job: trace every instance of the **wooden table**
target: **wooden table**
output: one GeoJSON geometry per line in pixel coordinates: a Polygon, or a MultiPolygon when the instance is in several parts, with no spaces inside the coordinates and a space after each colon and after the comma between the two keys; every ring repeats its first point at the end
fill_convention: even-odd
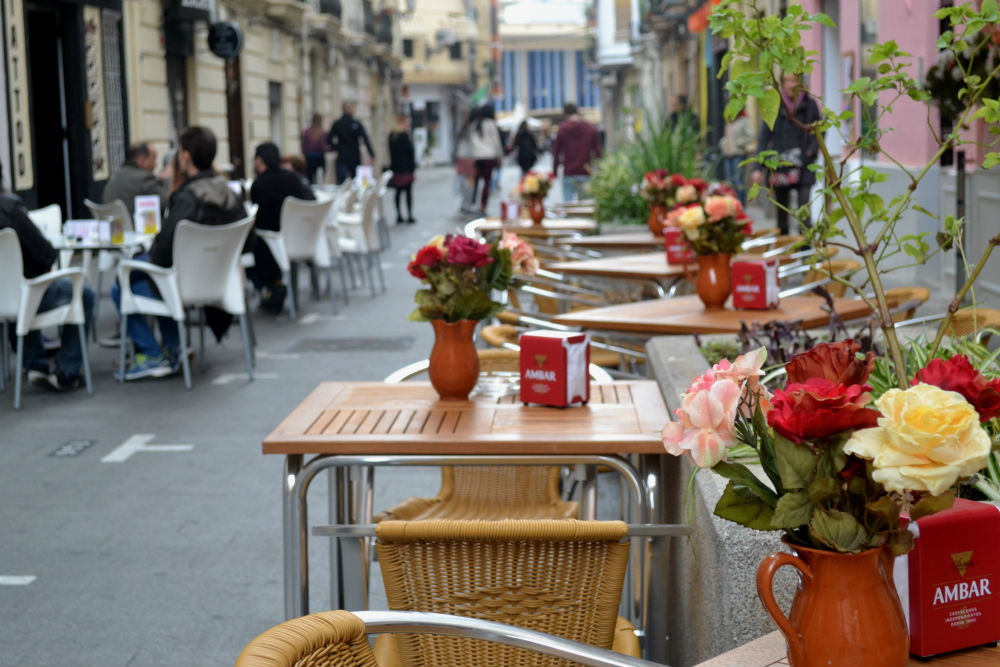
{"type": "MultiPolygon", "coordinates": [[[[556,262],[544,265],[546,269],[562,274],[591,276],[610,279],[628,279],[665,281],[684,276],[684,266],[679,264],[668,264],[665,251],[655,252],[623,255],[587,260],[556,262]]],[[[696,274],[698,265],[693,264],[689,266],[696,274]]]]}
{"type": "MultiPolygon", "coordinates": [[[[285,612],[288,619],[309,613],[307,491],[312,480],[322,469],[336,469],[338,473],[331,488],[331,510],[335,523],[355,523],[356,517],[348,515],[343,486],[348,466],[502,464],[537,465],[606,465],[619,472],[632,490],[635,504],[626,507],[628,516],[639,524],[662,518],[649,510],[659,508],[659,499],[649,491],[659,487],[659,462],[664,453],[660,433],[669,416],[657,384],[649,380],[591,384],[591,400],[587,405],[561,409],[523,406],[514,395],[500,398],[480,396],[468,401],[440,401],[429,383],[333,382],[320,384],[263,442],[263,453],[284,455],[283,496],[285,612]],[[622,456],[634,454],[640,462],[639,471],[622,456]]],[[[591,514],[597,488],[590,488],[581,506],[581,516],[591,514]]],[[[650,617],[664,619],[667,609],[650,611],[650,617]]],[[[334,606],[342,602],[341,593],[335,593],[334,606]]]]}
{"type": "Polygon", "coordinates": [[[638,251],[642,250],[663,249],[665,239],[661,236],[656,236],[647,230],[631,232],[622,232],[606,234],[600,234],[577,238],[558,240],[559,244],[594,250],[638,251]]]}
{"type": "MultiPolygon", "coordinates": [[[[554,323],[596,330],[608,330],[649,335],[692,334],[734,334],[740,331],[742,323],[801,320],[801,326],[807,329],[827,325],[830,316],[820,308],[826,303],[823,298],[807,296],[790,297],[782,299],[778,308],[770,310],[732,310],[728,304],[725,310],[706,311],[697,295],[682,296],[578,311],[555,316],[554,323]]],[[[859,299],[834,298],[834,310],[844,319],[860,318],[870,312],[869,307],[859,299]]]]}
{"type": "MultiPolygon", "coordinates": [[[[700,664],[695,667],[769,667],[783,665],[788,665],[786,643],[780,632],[775,631],[767,635],[700,664]]],[[[995,667],[1000,664],[1000,648],[993,646],[968,649],[951,653],[925,660],[911,656],[908,665],[912,667],[995,667]]]]}
{"type": "Polygon", "coordinates": [[[522,236],[545,237],[595,231],[598,225],[593,219],[580,217],[552,218],[545,217],[540,225],[536,225],[529,219],[523,219],[517,223],[505,222],[498,218],[486,218],[472,221],[466,225],[466,233],[473,229],[480,234],[496,232],[512,232],[522,236]]]}

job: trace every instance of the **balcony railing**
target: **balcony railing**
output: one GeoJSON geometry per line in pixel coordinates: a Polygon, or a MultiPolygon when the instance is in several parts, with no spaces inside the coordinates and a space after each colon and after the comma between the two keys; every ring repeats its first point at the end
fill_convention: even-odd
{"type": "Polygon", "coordinates": [[[328,14],[340,20],[342,16],[342,8],[340,0],[319,0],[319,8],[321,13],[328,14]]]}
{"type": "Polygon", "coordinates": [[[375,38],[378,43],[387,45],[391,45],[393,40],[393,23],[391,10],[384,10],[375,16],[375,38]]]}

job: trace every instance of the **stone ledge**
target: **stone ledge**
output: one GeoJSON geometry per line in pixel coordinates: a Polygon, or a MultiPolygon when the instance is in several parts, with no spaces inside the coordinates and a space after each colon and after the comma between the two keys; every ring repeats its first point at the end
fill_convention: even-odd
{"type": "MultiPolygon", "coordinates": [[[[687,506],[685,497],[693,467],[686,461],[668,468],[677,471],[672,479],[665,479],[662,500],[664,506],[681,507],[694,529],[689,540],[672,540],[668,570],[654,573],[653,586],[663,576],[674,595],[669,607],[676,611],[666,622],[669,641],[668,663],[680,667],[694,665],[772,632],[776,628],[757,598],[755,580],[757,567],[764,557],[780,549],[779,533],[754,531],[714,516],[712,511],[725,487],[726,479],[704,470],[694,479],[692,503],[687,506]]],[[[708,367],[692,337],[677,336],[654,338],[647,345],[648,367],[661,389],[669,411],[676,409],[694,377],[704,372],[708,367]]],[[[798,577],[784,568],[775,578],[775,596],[787,611],[798,577]]]]}

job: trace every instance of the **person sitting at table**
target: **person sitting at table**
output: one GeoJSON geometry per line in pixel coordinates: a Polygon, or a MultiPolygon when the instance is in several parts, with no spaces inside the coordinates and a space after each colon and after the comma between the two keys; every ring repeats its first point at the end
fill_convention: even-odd
{"type": "MultiPolygon", "coordinates": [[[[259,145],[255,150],[254,164],[257,175],[250,192],[250,201],[258,205],[255,226],[261,230],[279,231],[282,204],[287,197],[309,200],[316,199],[311,189],[295,172],[281,168],[281,159],[279,149],[274,143],[266,142],[259,145]]],[[[258,243],[254,249],[254,266],[247,269],[247,275],[260,294],[260,309],[276,314],[282,311],[287,289],[282,280],[282,273],[266,243],[258,243]]]]}
{"type": "MultiPolygon", "coordinates": [[[[245,217],[245,210],[225,180],[211,168],[217,151],[217,139],[209,128],[195,126],[186,129],[180,136],[175,162],[175,189],[170,196],[167,215],[148,253],[135,257],[165,267],[172,267],[174,233],[179,222],[185,220],[208,225],[220,225],[235,222],[245,217]]],[[[135,348],[135,359],[124,372],[125,381],[149,377],[163,377],[178,372],[181,364],[177,323],[172,318],[158,317],[162,344],[158,342],[145,316],[134,313],[127,318],[126,331],[135,348]]],[[[131,289],[136,295],[158,298],[153,282],[143,272],[132,272],[131,289]]],[[[229,318],[216,309],[205,309],[209,311],[208,324],[218,338],[228,328],[229,318]]],[[[117,283],[112,287],[111,297],[120,310],[120,287],[117,283]]],[[[245,252],[253,247],[257,238],[252,233],[244,248],[245,252]]]]}
{"type": "MultiPolygon", "coordinates": [[[[23,341],[23,367],[29,383],[48,387],[58,391],[68,391],[81,386],[82,353],[80,337],[76,327],[62,327],[61,345],[53,360],[47,358],[40,330],[29,331],[23,341]]],[[[51,270],[57,258],[57,252],[35,224],[29,219],[26,207],[18,196],[4,191],[2,185],[2,167],[0,167],[0,229],[11,228],[17,235],[21,249],[24,277],[28,279],[37,277],[51,270]]],[[[68,304],[72,297],[73,283],[69,278],[59,278],[44,293],[38,311],[43,312],[68,304]]],[[[92,324],[95,299],[95,291],[85,284],[82,296],[85,318],[85,328],[88,332],[92,324]]],[[[16,344],[15,327],[8,327],[12,345],[16,344]]]]}
{"type": "Polygon", "coordinates": [[[105,204],[110,203],[116,199],[121,200],[134,219],[134,205],[136,196],[151,195],[159,195],[161,212],[166,205],[169,194],[170,182],[167,168],[158,175],[154,175],[157,161],[157,153],[154,147],[145,142],[138,142],[129,146],[125,154],[125,162],[115,175],[110,178],[105,186],[102,199],[105,204]]]}

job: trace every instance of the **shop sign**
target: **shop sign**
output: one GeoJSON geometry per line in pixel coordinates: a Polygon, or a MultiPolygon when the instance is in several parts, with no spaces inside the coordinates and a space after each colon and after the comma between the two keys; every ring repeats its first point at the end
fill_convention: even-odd
{"type": "Polygon", "coordinates": [[[6,18],[5,28],[7,63],[7,94],[9,107],[12,148],[12,189],[16,191],[31,189],[34,185],[27,68],[24,38],[24,17],[22,0],[5,0],[6,18]]]}
{"type": "Polygon", "coordinates": [[[233,22],[218,22],[210,25],[208,35],[208,45],[211,52],[220,58],[227,59],[236,57],[240,52],[243,42],[242,32],[237,24],[233,22]]]}

